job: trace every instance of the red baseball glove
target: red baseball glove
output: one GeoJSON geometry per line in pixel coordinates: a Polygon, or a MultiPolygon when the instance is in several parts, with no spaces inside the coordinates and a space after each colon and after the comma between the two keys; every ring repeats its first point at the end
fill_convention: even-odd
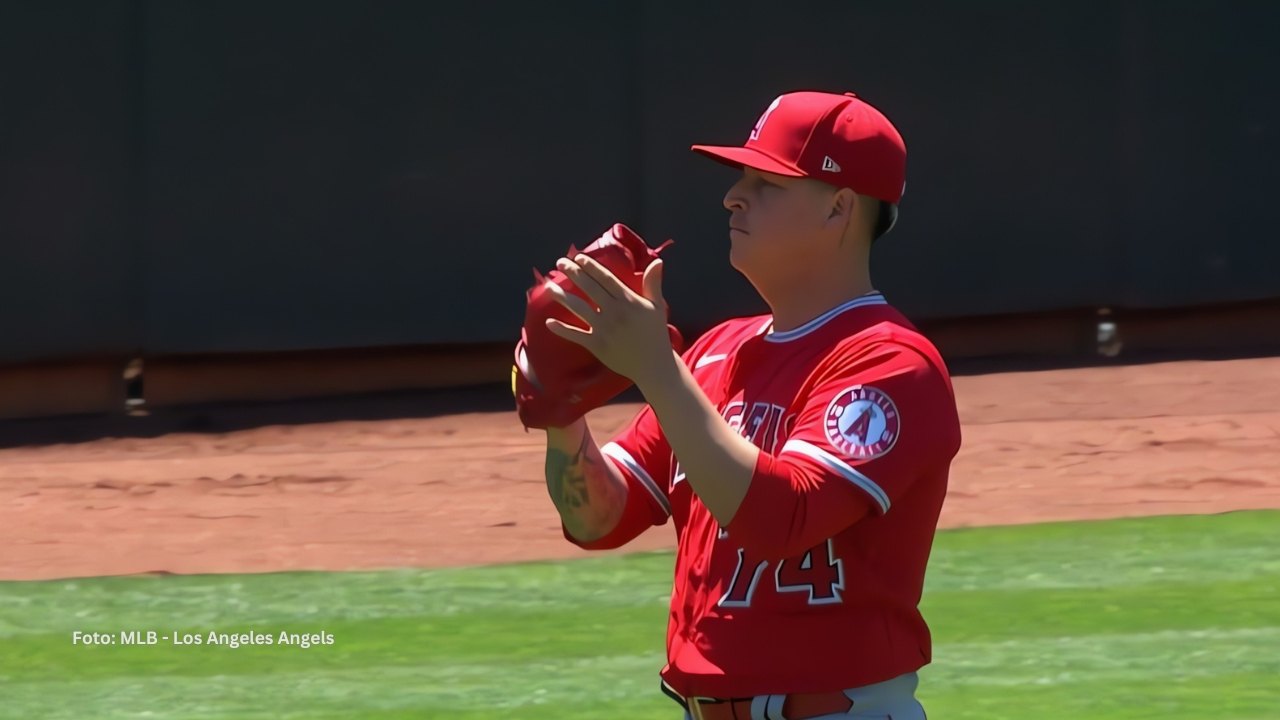
{"type": "MultiPolygon", "coordinates": [[[[544,277],[534,268],[536,284],[527,294],[527,308],[520,341],[516,344],[512,378],[512,388],[520,420],[526,428],[565,427],[615,397],[631,385],[633,381],[610,370],[584,348],[554,334],[546,328],[545,321],[550,317],[586,330],[583,321],[557,302],[545,288],[549,282],[591,303],[590,299],[558,269],[544,277]]],[[[643,239],[622,223],[616,225],[581,252],[571,245],[567,257],[573,257],[580,252],[599,262],[636,293],[642,293],[643,272],[673,240],[669,240],[656,248],[650,248],[643,239]]],[[[668,325],[671,342],[676,351],[682,351],[683,340],[675,327],[668,325]]]]}

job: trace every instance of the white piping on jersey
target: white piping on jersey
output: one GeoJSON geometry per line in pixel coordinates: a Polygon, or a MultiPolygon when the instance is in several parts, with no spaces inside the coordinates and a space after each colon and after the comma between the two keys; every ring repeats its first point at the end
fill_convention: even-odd
{"type": "Polygon", "coordinates": [[[785,454],[789,452],[803,455],[815,460],[834,470],[867,493],[879,506],[882,513],[887,513],[890,507],[890,500],[882,488],[870,478],[831,453],[803,440],[791,439],[785,443],[780,454],[785,454]]]}
{"type": "Polygon", "coordinates": [[[670,516],[672,512],[670,504],[668,500],[648,473],[627,451],[615,442],[609,442],[601,448],[601,453],[617,463],[628,471],[638,479],[666,514],[670,516]]]}
{"type": "MultiPolygon", "coordinates": [[[[873,291],[848,301],[826,312],[801,326],[791,330],[782,332],[769,332],[763,337],[767,342],[787,342],[811,333],[837,316],[849,310],[859,307],[888,304],[879,291],[873,291]]],[[[763,333],[772,326],[772,317],[760,332],[763,333]]]]}
{"type": "MultiPolygon", "coordinates": [[[[751,717],[763,720],[785,720],[782,710],[787,695],[774,694],[770,695],[756,696],[752,699],[751,712],[751,717]]],[[[777,566],[781,568],[781,562],[777,566]]]]}
{"type": "Polygon", "coordinates": [[[704,355],[697,360],[695,364],[695,369],[703,367],[725,359],[728,354],[717,354],[713,355],[704,355]]]}

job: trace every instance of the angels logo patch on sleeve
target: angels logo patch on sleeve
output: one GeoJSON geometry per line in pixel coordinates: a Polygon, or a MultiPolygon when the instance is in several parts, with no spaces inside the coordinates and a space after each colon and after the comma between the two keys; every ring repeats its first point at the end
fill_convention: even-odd
{"type": "Polygon", "coordinates": [[[847,457],[862,460],[870,460],[884,455],[890,451],[896,442],[900,431],[900,417],[893,401],[885,392],[869,385],[854,385],[837,394],[828,406],[824,422],[826,438],[833,448],[847,457]]]}

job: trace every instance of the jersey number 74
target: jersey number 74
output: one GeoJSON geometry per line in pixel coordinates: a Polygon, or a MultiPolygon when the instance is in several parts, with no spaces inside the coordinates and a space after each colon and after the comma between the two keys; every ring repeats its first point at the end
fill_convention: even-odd
{"type": "MultiPolygon", "coordinates": [[[[825,543],[810,549],[801,556],[798,561],[794,558],[779,561],[773,574],[775,592],[807,592],[809,605],[837,604],[843,601],[839,591],[844,590],[844,576],[843,561],[835,556],[832,540],[828,539],[825,543]]],[[[738,548],[738,563],[728,589],[718,602],[720,607],[749,607],[769,563],[765,560],[751,561],[744,549],[738,548]]]]}

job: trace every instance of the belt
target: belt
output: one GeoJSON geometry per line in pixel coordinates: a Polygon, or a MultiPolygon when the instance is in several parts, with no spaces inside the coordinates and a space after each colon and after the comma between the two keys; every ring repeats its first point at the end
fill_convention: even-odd
{"type": "MultiPolygon", "coordinates": [[[[821,693],[796,693],[784,695],[760,696],[760,702],[766,705],[763,716],[772,720],[803,720],[832,714],[847,713],[855,704],[842,691],[821,693]],[[780,715],[777,706],[777,700],[781,700],[780,715]]],[[[753,720],[752,705],[756,698],[729,698],[681,697],[669,690],[664,682],[662,690],[686,708],[693,720],[753,720]]]]}

